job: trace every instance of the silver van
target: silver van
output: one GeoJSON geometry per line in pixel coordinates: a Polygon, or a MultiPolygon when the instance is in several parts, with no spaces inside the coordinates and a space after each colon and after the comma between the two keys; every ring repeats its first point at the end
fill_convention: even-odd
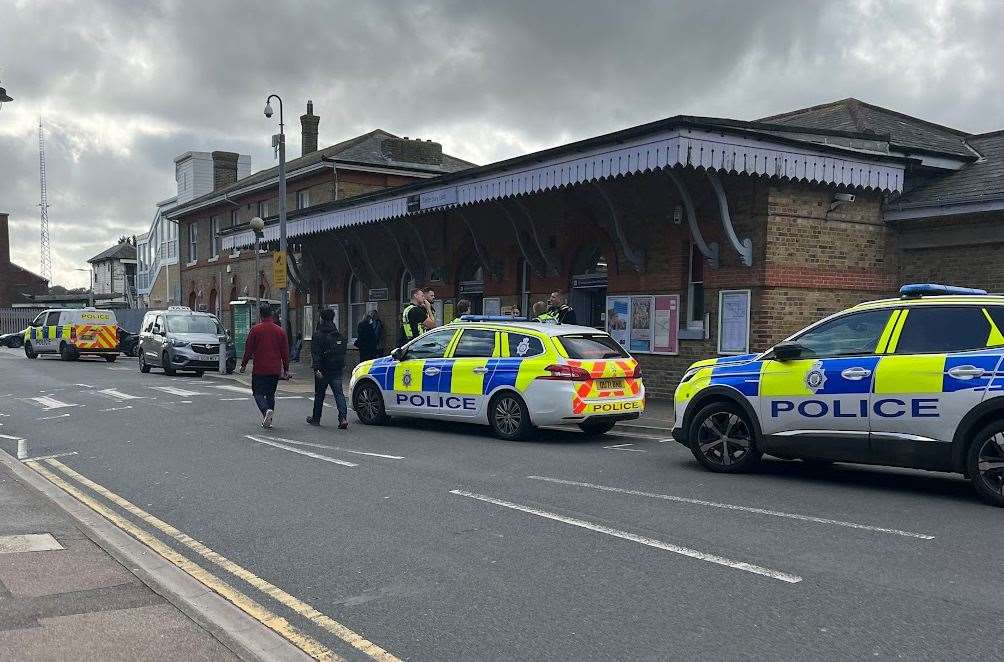
{"type": "MultiPolygon", "coordinates": [[[[192,311],[189,307],[173,306],[167,309],[147,312],[142,321],[138,349],[138,362],[141,373],[148,373],[152,367],[162,368],[166,375],[172,375],[179,371],[191,371],[200,376],[206,371],[219,371],[220,335],[226,335],[218,319],[212,314],[192,311]]],[[[228,335],[227,342],[227,373],[232,372],[236,364],[235,348],[228,335]]]]}

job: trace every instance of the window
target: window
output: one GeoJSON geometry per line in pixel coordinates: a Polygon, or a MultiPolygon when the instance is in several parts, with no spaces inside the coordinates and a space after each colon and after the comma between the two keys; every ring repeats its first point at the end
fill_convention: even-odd
{"type": "Polygon", "coordinates": [[[306,208],[310,206],[310,199],[309,190],[305,189],[303,190],[297,191],[295,197],[296,209],[302,209],[306,208]]]}
{"type": "Polygon", "coordinates": [[[153,327],[155,332],[166,333],[165,325],[163,316],[157,316],[153,327]]]}
{"type": "Polygon", "coordinates": [[[230,227],[234,227],[238,225],[239,221],[239,210],[235,209],[230,212],[230,227]]]}
{"type": "Polygon", "coordinates": [[[217,215],[210,218],[211,250],[211,256],[214,257],[218,256],[220,252],[220,244],[221,240],[220,231],[221,230],[220,223],[220,217],[217,215]]]}
{"type": "Polygon", "coordinates": [[[209,311],[218,316],[220,312],[218,306],[218,294],[216,289],[212,289],[210,293],[209,302],[209,311]]]}
{"type": "Polygon", "coordinates": [[[493,356],[495,345],[495,332],[490,330],[474,329],[469,329],[463,331],[460,339],[452,355],[456,358],[469,357],[475,357],[488,358],[493,356]]]}
{"type": "Polygon", "coordinates": [[[612,337],[605,335],[571,335],[569,336],[562,336],[558,339],[571,359],[599,359],[626,358],[630,355],[612,337]]]}
{"type": "Polygon", "coordinates": [[[690,261],[687,296],[687,326],[703,326],[705,315],[704,270],[704,257],[700,252],[697,246],[692,244],[690,250],[690,261]]]}
{"type": "Polygon", "coordinates": [[[54,311],[49,313],[46,322],[46,326],[55,326],[59,324],[60,311],[54,311]]]}
{"type": "Polygon", "coordinates": [[[890,309],[864,312],[848,314],[821,324],[796,337],[794,341],[804,349],[800,358],[815,358],[875,354],[877,344],[891,313],[890,309]]]}
{"type": "Polygon", "coordinates": [[[257,208],[256,216],[265,219],[268,215],[268,208],[267,201],[259,201],[256,208],[257,208]]]}
{"type": "Polygon", "coordinates": [[[409,346],[405,360],[417,359],[438,358],[443,358],[446,348],[452,339],[455,331],[451,329],[442,329],[444,330],[433,331],[422,335],[409,346]]]}
{"type": "Polygon", "coordinates": [[[32,321],[31,326],[35,327],[44,326],[44,321],[46,317],[46,312],[41,313],[32,321]]]}
{"type": "Polygon", "coordinates": [[[144,320],[142,331],[149,333],[153,331],[154,323],[156,317],[153,315],[147,315],[144,320]]]}
{"type": "Polygon", "coordinates": [[[192,333],[216,335],[220,335],[222,330],[215,317],[204,315],[168,315],[166,318],[167,325],[165,330],[174,333],[192,333]]]}
{"type": "Polygon", "coordinates": [[[909,309],[895,349],[895,354],[913,354],[962,351],[985,348],[990,337],[990,323],[979,307],[939,307],[917,306],[909,309]]]}
{"type": "Polygon", "coordinates": [[[189,227],[189,261],[197,261],[198,257],[197,248],[198,228],[197,223],[193,222],[189,227]]]}
{"type": "Polygon", "coordinates": [[[368,293],[365,284],[353,274],[349,282],[347,302],[348,300],[348,328],[345,335],[354,339],[356,336],[356,329],[366,314],[368,293]]]}
{"type": "Polygon", "coordinates": [[[522,358],[534,356],[544,353],[543,344],[538,338],[523,334],[515,333],[510,331],[508,334],[508,348],[510,357],[522,358]]]}

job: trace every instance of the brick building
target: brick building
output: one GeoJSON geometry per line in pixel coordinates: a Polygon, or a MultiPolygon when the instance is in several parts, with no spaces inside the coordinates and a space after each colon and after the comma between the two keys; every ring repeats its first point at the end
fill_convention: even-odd
{"type": "Polygon", "coordinates": [[[48,280],[11,262],[10,255],[9,215],[5,213],[0,213],[0,307],[8,307],[14,304],[26,303],[30,302],[29,295],[43,295],[48,293],[48,280]]]}
{"type": "MultiPolygon", "coordinates": [[[[612,323],[641,362],[652,394],[670,395],[685,367],[696,358],[764,349],[813,320],[863,300],[891,295],[903,281],[942,281],[1004,290],[1001,248],[1004,243],[1004,135],[973,135],[850,99],[754,121],[680,116],[396,188],[328,202],[289,214],[289,240],[302,243],[301,271],[313,305],[337,305],[339,326],[351,332],[366,309],[375,306],[392,329],[411,283],[431,284],[443,304],[439,317],[448,319],[453,301],[472,298],[478,311],[524,310],[553,290],[567,291],[581,321],[601,328],[628,315],[630,323],[612,323]]],[[[223,248],[245,248],[252,234],[239,225],[224,233],[223,248]]],[[[274,246],[279,232],[273,223],[266,228],[266,243],[274,246]]]]}
{"type": "MultiPolygon", "coordinates": [[[[212,152],[215,176],[213,190],[170,209],[164,215],[178,224],[181,302],[194,309],[214,312],[229,326],[231,312],[227,303],[240,297],[278,298],[272,282],[270,253],[261,253],[261,268],[256,277],[253,248],[227,249],[222,248],[222,235],[231,228],[245,226],[255,215],[273,222],[278,214],[278,167],[262,170],[241,178],[237,177],[237,155],[229,152],[212,152]]],[[[319,117],[313,113],[312,102],[308,102],[307,111],[301,118],[302,137],[301,156],[286,163],[287,210],[302,214],[331,202],[431,178],[468,168],[473,164],[443,153],[441,145],[430,140],[401,138],[380,129],[318,150],[319,117]]],[[[297,325],[308,292],[294,289],[290,304],[297,325]]],[[[290,248],[294,255],[301,255],[304,245],[293,241],[290,248]]]]}

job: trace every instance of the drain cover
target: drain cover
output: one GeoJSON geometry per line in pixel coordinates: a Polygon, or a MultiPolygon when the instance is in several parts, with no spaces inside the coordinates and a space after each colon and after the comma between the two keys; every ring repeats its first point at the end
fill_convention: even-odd
{"type": "Polygon", "coordinates": [[[47,533],[43,534],[25,534],[5,536],[0,536],[0,553],[13,553],[56,550],[60,550],[65,548],[50,534],[47,533]]]}

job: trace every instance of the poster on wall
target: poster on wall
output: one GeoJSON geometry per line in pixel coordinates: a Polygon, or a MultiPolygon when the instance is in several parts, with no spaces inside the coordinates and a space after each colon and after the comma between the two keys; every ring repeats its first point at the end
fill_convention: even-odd
{"type": "Polygon", "coordinates": [[[313,322],[313,307],[309,305],[303,307],[302,320],[303,318],[303,340],[312,340],[312,332],[314,327],[313,322]]]}
{"type": "Polygon", "coordinates": [[[723,290],[719,294],[718,354],[743,354],[749,352],[750,301],[751,295],[750,290],[723,290]]]}
{"type": "Polygon", "coordinates": [[[485,297],[483,300],[483,314],[487,316],[497,316],[501,314],[501,297],[485,297]]]}
{"type": "Polygon", "coordinates": [[[652,344],[653,353],[670,354],[678,354],[679,350],[678,338],[679,324],[679,314],[680,302],[679,295],[656,295],[654,301],[653,324],[654,328],[652,344]]]}
{"type": "Polygon", "coordinates": [[[630,352],[651,352],[653,335],[652,301],[653,297],[649,296],[632,296],[631,301],[630,326],[630,352]]]}
{"type": "Polygon", "coordinates": [[[606,300],[606,332],[624,348],[628,348],[628,331],[630,300],[628,297],[622,297],[608,296],[606,300]]]}
{"type": "Polygon", "coordinates": [[[442,323],[445,324],[450,323],[455,317],[455,305],[453,300],[446,300],[443,305],[443,310],[442,323]]]}

